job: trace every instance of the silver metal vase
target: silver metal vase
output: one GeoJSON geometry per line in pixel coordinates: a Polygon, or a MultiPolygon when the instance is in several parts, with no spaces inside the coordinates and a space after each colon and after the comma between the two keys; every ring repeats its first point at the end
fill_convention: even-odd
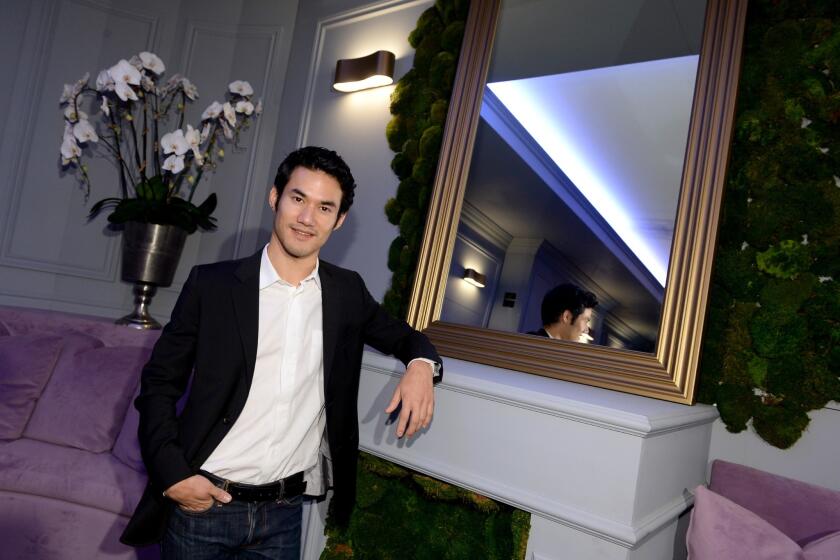
{"type": "Polygon", "coordinates": [[[162,325],[149,314],[148,307],[158,287],[166,287],[171,285],[188,234],[186,230],[176,226],[134,222],[127,222],[123,231],[122,246],[122,280],[134,283],[135,306],[133,312],[117,320],[116,323],[139,329],[160,329],[162,325]]]}

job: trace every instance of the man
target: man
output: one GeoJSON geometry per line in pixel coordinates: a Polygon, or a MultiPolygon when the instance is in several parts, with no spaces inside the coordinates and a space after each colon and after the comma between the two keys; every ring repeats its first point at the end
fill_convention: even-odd
{"type": "Polygon", "coordinates": [[[342,226],[353,200],[355,183],[348,166],[334,151],[308,146],[291,153],[280,166],[268,200],[275,214],[271,237],[264,249],[249,258],[194,267],[142,374],[141,391],[135,403],[140,413],[139,440],[150,483],[122,537],[126,544],[140,545],[161,541],[164,558],[205,558],[246,557],[299,559],[301,523],[301,495],[323,495],[330,480],[334,489],[332,512],[338,523],[346,522],[354,503],[358,438],[357,399],[363,344],[400,358],[408,366],[385,412],[392,413],[402,404],[395,434],[410,436],[429,425],[433,410],[433,378],[440,379],[440,359],[428,339],[403,322],[389,317],[369,294],[358,274],[318,260],[319,251],[334,230],[342,226]],[[176,416],[176,404],[190,383],[189,394],[181,414],[176,416]]]}
{"type": "Polygon", "coordinates": [[[568,341],[579,341],[584,334],[589,334],[593,309],[598,305],[597,297],[591,292],[582,289],[570,283],[565,283],[557,286],[548,292],[543,299],[541,307],[542,329],[527,333],[533,335],[568,341]]]}

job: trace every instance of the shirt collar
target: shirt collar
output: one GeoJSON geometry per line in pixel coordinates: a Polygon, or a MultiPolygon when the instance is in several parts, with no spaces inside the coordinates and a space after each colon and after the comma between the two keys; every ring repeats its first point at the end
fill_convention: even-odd
{"type": "MultiPolygon", "coordinates": [[[[290,286],[292,285],[284,280],[275,269],[268,256],[268,243],[263,247],[260,266],[259,289],[261,290],[277,282],[283,285],[290,286]]],[[[310,281],[314,281],[316,287],[320,290],[321,286],[319,271],[319,259],[316,259],[316,263],[314,269],[308,276],[301,281],[301,285],[310,281]]]]}

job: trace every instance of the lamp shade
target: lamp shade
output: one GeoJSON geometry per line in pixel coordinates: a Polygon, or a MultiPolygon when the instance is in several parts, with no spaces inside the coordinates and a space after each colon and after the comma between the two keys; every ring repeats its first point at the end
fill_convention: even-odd
{"type": "Polygon", "coordinates": [[[391,51],[380,50],[363,57],[352,59],[341,59],[337,61],[335,76],[332,89],[342,92],[350,92],[387,85],[393,83],[395,56],[391,51]]]}
{"type": "Polygon", "coordinates": [[[463,278],[466,282],[480,288],[485,287],[486,283],[486,276],[482,274],[471,268],[465,268],[463,278]]]}

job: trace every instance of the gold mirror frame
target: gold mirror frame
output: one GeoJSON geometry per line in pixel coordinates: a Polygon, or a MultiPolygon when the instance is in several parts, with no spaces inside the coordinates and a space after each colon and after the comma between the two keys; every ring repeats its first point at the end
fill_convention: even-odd
{"type": "Polygon", "coordinates": [[[407,319],[416,328],[424,331],[444,356],[685,404],[693,404],[697,368],[700,354],[708,292],[732,129],[747,4],[747,0],[708,0],[676,221],[657,345],[653,354],[561,341],[454,324],[439,321],[469,169],[501,0],[472,0],[451,101],[407,319]]]}

